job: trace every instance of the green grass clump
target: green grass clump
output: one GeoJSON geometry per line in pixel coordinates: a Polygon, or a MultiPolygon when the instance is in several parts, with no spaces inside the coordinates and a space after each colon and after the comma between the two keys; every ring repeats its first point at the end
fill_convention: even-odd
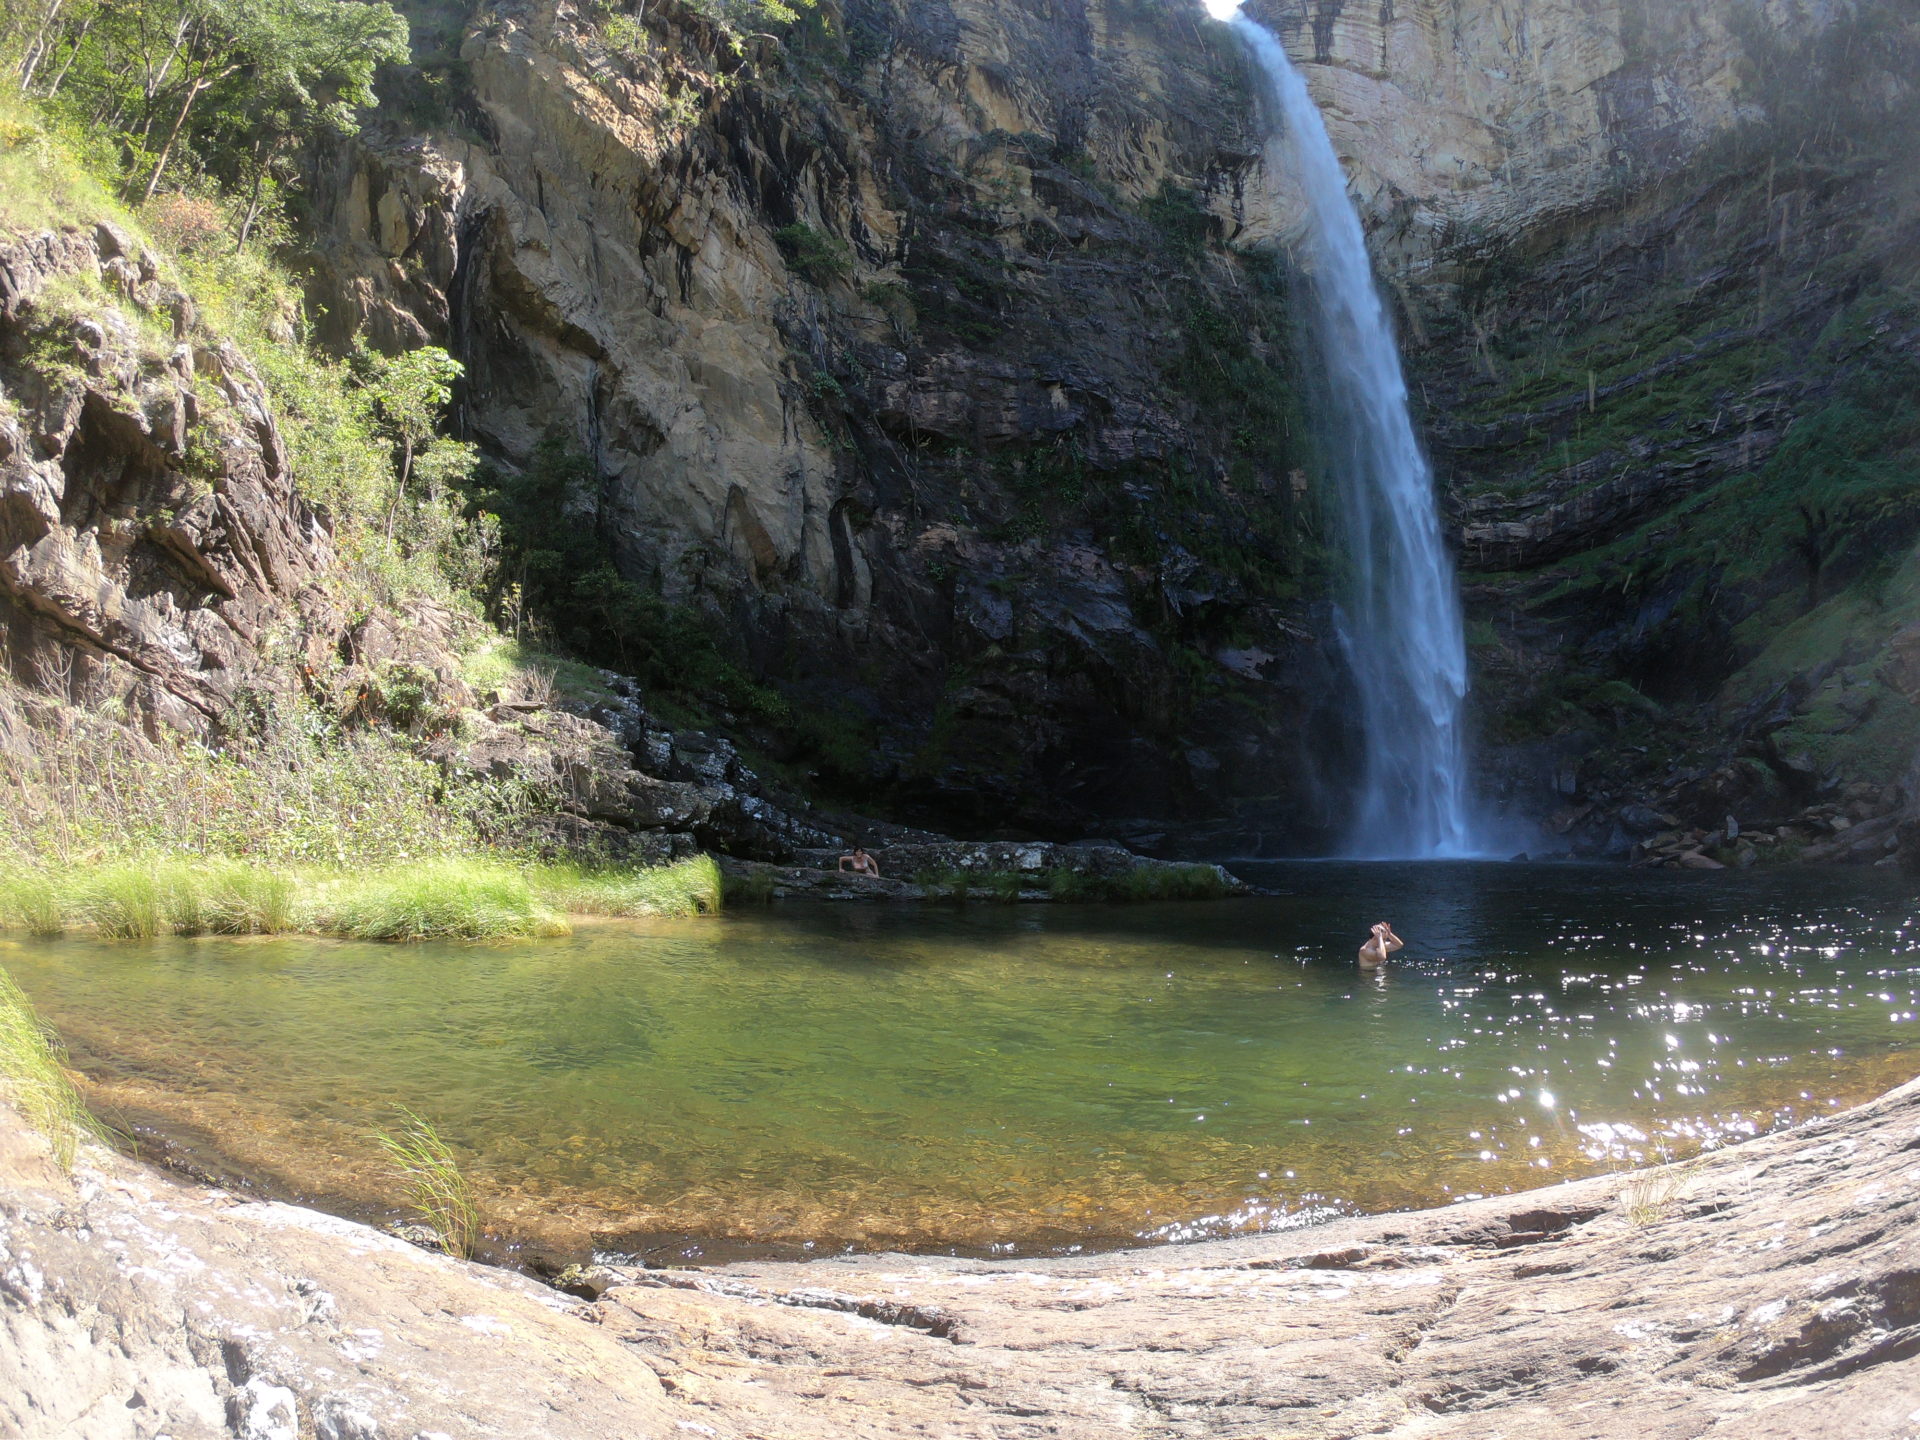
{"type": "Polygon", "coordinates": [[[64,933],[65,919],[58,890],[50,877],[40,872],[26,871],[0,882],[0,929],[18,928],[38,937],[53,937],[64,933]]]}
{"type": "Polygon", "coordinates": [[[207,903],[210,931],[224,935],[276,935],[299,929],[301,919],[296,878],[286,873],[244,863],[222,866],[210,879],[207,903]]]}
{"type": "Polygon", "coordinates": [[[725,882],[716,860],[704,854],[680,862],[652,868],[589,868],[568,864],[540,866],[531,872],[531,884],[541,900],[564,913],[613,916],[685,916],[720,913],[724,903],[725,882]]]}
{"type": "Polygon", "coordinates": [[[564,935],[571,930],[565,919],[537,899],[525,874],[506,865],[474,859],[444,859],[337,881],[319,916],[317,928],[327,933],[368,940],[496,939],[564,935]]]}
{"type": "Polygon", "coordinates": [[[0,970],[0,1081],[4,1081],[29,1124],[49,1141],[55,1159],[63,1169],[71,1169],[81,1140],[102,1137],[101,1128],[88,1112],[63,1065],[63,1053],[55,1037],[39,1019],[25,995],[5,972],[0,970]]]}
{"type": "Polygon", "coordinates": [[[961,869],[924,869],[914,872],[913,882],[931,895],[963,904],[970,898],[977,876],[961,869]]]}
{"type": "Polygon", "coordinates": [[[1223,898],[1227,893],[1226,884],[1216,867],[1200,864],[1138,866],[1116,877],[1109,898],[1125,902],[1203,900],[1223,898]]]}
{"type": "Polygon", "coordinates": [[[498,634],[485,639],[461,659],[461,677],[480,696],[494,691],[511,698],[547,698],[546,691],[555,696],[590,701],[608,699],[612,694],[602,673],[589,665],[560,657],[522,640],[498,634]]]}
{"type": "Polygon", "coordinates": [[[169,896],[156,867],[138,862],[104,867],[88,874],[77,891],[73,905],[82,921],[91,924],[101,936],[114,939],[151,940],[169,928],[169,896]]]}
{"type": "Polygon", "coordinates": [[[1174,864],[1166,865],[1140,865],[1115,875],[1095,875],[1056,869],[1047,876],[1047,889],[1056,901],[1083,902],[1134,903],[1220,899],[1228,894],[1228,886],[1215,866],[1201,864],[1174,864]]]}
{"type": "Polygon", "coordinates": [[[476,857],[439,858],[354,871],[335,867],[270,865],[221,859],[151,856],[70,870],[30,870],[0,884],[0,928],[51,936],[79,927],[111,939],[149,940],[164,935],[268,935],[310,933],[382,941],[483,940],[558,936],[570,933],[567,913],[615,916],[715,914],[723,908],[723,877],[713,857],[702,855],[670,865],[640,869],[553,864],[520,866],[476,857]]]}
{"type": "Polygon", "coordinates": [[[372,1137],[385,1152],[401,1180],[409,1202],[424,1224],[434,1231],[445,1254],[470,1259],[481,1232],[479,1212],[470,1187],[453,1154],[432,1123],[405,1106],[394,1107],[404,1125],[397,1134],[377,1130],[372,1137]]]}
{"type": "Polygon", "coordinates": [[[1018,901],[1028,882],[1027,877],[1018,871],[993,872],[985,878],[984,889],[988,897],[999,903],[1014,903],[1018,901]]]}
{"type": "Polygon", "coordinates": [[[1099,888],[1093,877],[1066,869],[1056,869],[1046,874],[1046,885],[1052,899],[1061,902],[1077,902],[1101,899],[1099,888]]]}

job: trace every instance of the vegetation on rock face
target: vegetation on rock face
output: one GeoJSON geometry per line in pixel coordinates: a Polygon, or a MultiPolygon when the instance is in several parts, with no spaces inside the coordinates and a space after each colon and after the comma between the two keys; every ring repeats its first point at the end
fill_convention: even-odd
{"type": "Polygon", "coordinates": [[[1909,161],[1920,136],[1920,23],[1906,6],[1865,3],[1804,34],[1741,11],[1749,118],[1667,177],[1623,190],[1546,252],[1517,243],[1468,254],[1459,312],[1427,318],[1432,344],[1412,361],[1434,393],[1436,450],[1464,502],[1464,552],[1485,712],[1503,739],[1609,735],[1588,768],[1627,784],[1724,762],[1729,746],[1791,787],[1788,759],[1812,772],[1806,783],[1895,782],[1912,758],[1916,739],[1909,702],[1886,686],[1885,642],[1920,613],[1911,552],[1920,533],[1920,426],[1910,400],[1920,381],[1920,278],[1910,234],[1920,208],[1909,161]],[[1473,375],[1441,355],[1468,356],[1473,375]]]}
{"type": "MultiPolygon", "coordinates": [[[[436,607],[464,647],[536,646],[635,674],[686,720],[715,721],[815,784],[947,823],[1062,829],[1103,816],[1229,802],[1217,753],[1256,733],[1236,788],[1275,790],[1314,719],[1283,712],[1338,668],[1306,645],[1335,567],[1318,522],[1324,469],[1303,422],[1313,380],[1293,364],[1285,264],[1227,247],[1235,166],[1216,145],[1249,97],[1225,33],[1145,4],[1111,7],[1112,26],[1180,54],[1189,113],[1150,166],[1100,130],[1111,79],[1061,20],[1013,68],[1061,103],[1049,134],[982,129],[956,149],[905,122],[882,72],[947,43],[897,7],[748,0],[562,7],[524,32],[592,80],[594,96],[700,172],[750,182],[758,224],[798,282],[776,306],[791,362],[791,419],[825,433],[844,498],[830,523],[839,594],[828,604],[812,554],[738,563],[711,536],[660,561],[578,438],[603,417],[562,416],[545,442],[497,446],[493,465],[448,433],[449,400],[476,383],[443,347],[376,355],[342,332],[333,356],[308,343],[298,254],[317,153],[360,126],[381,89],[383,117],[483,136],[460,45],[481,11],[460,1],[1,0],[14,82],[0,105],[0,229],[110,220],[155,255],[206,336],[232,337],[264,381],[297,478],[343,559],[300,604],[359,617],[436,607]],[[882,200],[849,199],[858,150],[887,152],[882,200]],[[889,638],[849,663],[847,611],[889,638]],[[874,202],[902,227],[887,241],[857,219],[874,202]],[[925,380],[934,405],[902,403],[925,380]]],[[[1836,660],[1777,743],[1861,775],[1889,738],[1889,708],[1860,713],[1878,641],[1920,612],[1903,554],[1920,528],[1911,409],[1919,315],[1904,238],[1916,197],[1892,177],[1915,126],[1916,29],[1906,7],[1868,0],[1814,31],[1742,22],[1751,122],[1651,188],[1626,182],[1607,210],[1569,220],[1569,242],[1462,245],[1458,313],[1428,321],[1438,451],[1466,504],[1466,566],[1485,581],[1475,646],[1499,738],[1528,742],[1600,728],[1622,749],[1670,738],[1676,711],[1701,703],[1755,704],[1816,649],[1836,660]],[[1447,349],[1474,358],[1475,375],[1431,358],[1447,349]]],[[[334,665],[269,636],[288,690],[240,696],[211,751],[147,746],[105,767],[55,749],[39,778],[7,781],[26,855],[168,851],[318,865],[483,853],[547,798],[453,778],[424,754],[464,724],[458,686],[405,660],[334,665]],[[63,818],[48,800],[62,784],[91,805],[63,818]]],[[[179,343],[161,311],[77,282],[23,321],[36,373],[79,375],[73,327],[90,314],[120,315],[151,370],[179,343]]],[[[216,483],[217,421],[180,475],[184,492],[216,483]]]]}
{"type": "MultiPolygon", "coordinates": [[[[332,359],[306,341],[298,283],[276,259],[275,165],[317,132],[349,128],[375,66],[395,59],[391,11],[346,0],[297,0],[266,6],[195,0],[141,0],[136,5],[16,5],[27,48],[0,103],[0,235],[105,222],[140,248],[156,284],[177,288],[172,332],[160,334],[145,299],[81,276],[28,298],[20,313],[28,378],[80,384],[88,357],[72,348],[77,325],[136,337],[125,363],[162,375],[185,324],[208,346],[236,341],[264,385],[299,495],[324,517],[338,558],[286,619],[303,628],[372,622],[405,632],[422,609],[439,616],[445,644],[483,628],[477,589],[490,572],[495,522],[460,516],[472,450],[441,433],[459,366],[441,349],[332,359]],[[88,122],[113,143],[87,146],[74,136],[88,122]],[[238,86],[270,103],[242,117],[238,86]]],[[[0,723],[18,727],[0,782],[0,854],[13,872],[0,897],[9,924],[44,934],[79,924],[129,939],[161,933],[268,933],[295,928],[383,937],[541,933],[560,924],[518,870],[471,855],[514,855],[522,822],[556,801],[516,782],[460,776],[428,751],[465,722],[440,677],[404,659],[346,663],[339,647],[278,631],[259,636],[257,662],[208,741],[136,733],[113,704],[93,706],[69,680],[48,697],[0,676],[0,723]]],[[[193,397],[203,450],[236,424],[224,389],[203,383],[193,397]]],[[[693,911],[700,884],[662,877],[662,903],[693,911]]],[[[222,484],[214,457],[197,485],[222,484]]]]}
{"type": "Polygon", "coordinates": [[[792,702],[777,690],[750,677],[726,638],[726,617],[667,599],[656,586],[629,578],[618,567],[611,542],[596,514],[597,478],[591,461],[554,431],[542,438],[530,463],[518,471],[483,465],[467,490],[470,510],[496,528],[498,552],[486,588],[487,605],[504,626],[538,636],[560,649],[627,674],[694,714],[730,713],[736,725],[758,733],[786,759],[810,760],[844,786],[858,788],[867,769],[861,754],[861,721],[792,702]]]}
{"type": "MultiPolygon", "coordinates": [[[[7,765],[0,775],[0,861],[19,874],[43,865],[78,866],[115,854],[223,858],[272,867],[379,865],[413,856],[465,853],[505,837],[534,799],[509,784],[453,781],[403,736],[383,727],[343,726],[306,701],[267,702],[255,729],[235,728],[218,750],[192,742],[150,742],[109,719],[40,703],[46,724],[34,732],[32,758],[7,765]]],[[[18,699],[19,691],[0,684],[0,699],[18,699]]]]}
{"type": "Polygon", "coordinates": [[[150,202],[166,182],[211,183],[240,199],[239,238],[243,244],[263,219],[278,218],[283,191],[300,183],[298,152],[315,131],[352,132],[360,109],[375,102],[372,83],[378,68],[407,58],[405,22],[389,5],[355,0],[7,0],[5,19],[25,40],[15,68],[21,91],[46,98],[114,157],[127,197],[150,202]]]}

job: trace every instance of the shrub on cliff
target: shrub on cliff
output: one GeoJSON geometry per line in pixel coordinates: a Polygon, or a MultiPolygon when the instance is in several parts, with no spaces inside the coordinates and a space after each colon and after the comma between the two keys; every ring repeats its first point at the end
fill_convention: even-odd
{"type": "Polygon", "coordinates": [[[790,269],[818,287],[838,279],[843,279],[852,273],[852,257],[846,245],[835,237],[803,223],[793,223],[775,231],[775,239],[790,269]]]}

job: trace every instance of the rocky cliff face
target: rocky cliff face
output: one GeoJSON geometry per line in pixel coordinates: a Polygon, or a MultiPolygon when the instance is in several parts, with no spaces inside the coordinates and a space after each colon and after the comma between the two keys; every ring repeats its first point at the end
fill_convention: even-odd
{"type": "Polygon", "coordinates": [[[1920,207],[1907,177],[1920,126],[1913,85],[1916,36],[1910,17],[1869,6],[1811,34],[1748,34],[1740,41],[1748,118],[1652,180],[1602,191],[1558,225],[1435,252],[1458,284],[1423,292],[1410,357],[1436,458],[1456,511],[1486,726],[1520,808],[1553,814],[1554,844],[1619,855],[1706,848],[1708,861],[1746,864],[1801,850],[1810,858],[1893,863],[1901,807],[1913,799],[1920,717],[1905,660],[1919,631],[1920,439],[1908,399],[1920,377],[1920,317],[1910,296],[1920,265],[1920,207]]]}
{"type": "MultiPolygon", "coordinates": [[[[592,462],[573,507],[608,538],[622,568],[730,637],[751,670],[852,738],[854,789],[947,824],[1116,833],[1149,844],[1313,849],[1336,833],[1351,746],[1326,611],[1331,565],[1287,307],[1288,183],[1264,159],[1242,56],[1196,5],[851,2],[778,42],[758,39],[737,55],[697,12],[661,3],[632,31],[570,4],[492,3],[472,12],[457,72],[466,88],[447,124],[386,128],[326,161],[313,287],[337,341],[360,329],[382,346],[445,342],[471,367],[461,415],[469,433],[510,466],[555,432],[592,462]]],[[[1593,486],[1576,465],[1522,479],[1507,430],[1455,422],[1498,333],[1550,323],[1565,287],[1601,284],[1564,256],[1640,244],[1621,223],[1623,195],[1652,226],[1690,224],[1681,176],[1722,137],[1755,119],[1751,17],[1731,4],[1674,11],[1624,0],[1478,9],[1402,1],[1255,5],[1304,65],[1350,167],[1407,332],[1473,568],[1595,545],[1646,510],[1663,474],[1727,473],[1764,455],[1791,417],[1765,392],[1741,400],[1737,442],[1724,415],[1593,486]]],[[[1537,814],[1558,804],[1538,760],[1496,751],[1512,804],[1537,814]]],[[[1780,36],[1818,35],[1830,14],[1775,16],[1780,36]]],[[[1622,306],[1645,268],[1611,269],[1622,306]]],[[[1495,684],[1489,709],[1497,736],[1512,697],[1495,684]]]]}
{"type": "Polygon", "coordinates": [[[426,599],[370,601],[322,514],[305,499],[267,388],[242,348],[207,325],[159,258],[112,223],[19,235],[0,230],[0,657],[0,755],[32,774],[47,732],[124,723],[152,739],[221,745],[246,734],[278,700],[309,699],[345,730],[373,723],[409,730],[452,778],[513,783],[542,798],[513,840],[656,860],[680,858],[700,845],[757,858],[787,858],[796,846],[841,844],[840,829],[783,810],[725,741],[656,720],[618,676],[586,701],[476,695],[462,678],[461,652],[481,627],[426,599]]]}
{"type": "MultiPolygon", "coordinates": [[[[841,740],[830,760],[719,706],[718,723],[900,812],[964,828],[1107,833],[1166,848],[1316,850],[1336,836],[1353,749],[1327,607],[1334,571],[1308,414],[1311,377],[1294,366],[1285,250],[1295,216],[1285,176],[1266,163],[1243,56],[1195,6],[850,0],[785,36],[732,45],[702,14],[667,1],[623,28],[597,9],[517,0],[464,11],[453,105],[431,124],[378,119],[363,141],[319,160],[312,297],[335,344],[446,344],[468,365],[462,425],[503,466],[525,466],[548,435],[587,459],[568,505],[629,577],[697,616],[747,668],[841,740]]],[[[1778,130],[1774,90],[1852,8],[1660,8],[1634,0],[1480,8],[1307,0],[1251,6],[1301,60],[1349,167],[1392,292],[1469,573],[1495,575],[1472,595],[1491,789],[1528,817],[1597,801],[1585,844],[1624,850],[1612,821],[1648,778],[1568,794],[1555,754],[1596,744],[1596,732],[1528,718],[1537,684],[1622,683],[1667,704],[1648,667],[1693,676],[1692,706],[1742,665],[1713,629],[1641,624],[1598,597],[1570,623],[1488,626],[1556,590],[1541,567],[1591,557],[1686,500],[1764,465],[1803,410],[1795,367],[1856,282],[1893,256],[1859,225],[1873,180],[1781,179],[1779,146],[1750,148],[1737,185],[1725,178],[1733,136],[1778,130]],[[1752,353],[1777,322],[1802,338],[1728,387],[1690,389],[1704,356],[1752,353]],[[1628,437],[1599,452],[1583,438],[1608,408],[1628,437]],[[1607,356],[1568,339],[1585,324],[1611,324],[1607,356]],[[1800,282],[1853,254],[1852,275],[1800,282]],[[1673,389],[1663,412],[1627,404],[1673,389]]],[[[1902,94],[1896,69],[1832,72],[1831,86],[1879,114],[1902,94]]],[[[1816,757],[1824,785],[1897,783],[1892,763],[1816,757]]],[[[1750,817],[1777,821],[1796,806],[1774,796],[1750,817]]]]}
{"type": "Polygon", "coordinates": [[[736,638],[752,669],[868,746],[857,781],[907,810],[976,826],[1144,835],[1255,802],[1310,845],[1328,833],[1310,757],[1338,759],[1339,735],[1317,736],[1316,700],[1336,668],[1312,637],[1313,518],[1288,420],[1286,308],[1269,268],[1219,251],[1253,169],[1240,58],[1195,9],[1118,5],[856,5],[827,13],[829,28],[733,60],[696,15],[669,4],[649,8],[644,42],[613,47],[598,19],[565,5],[493,5],[476,14],[464,48],[465,133],[397,134],[334,158],[316,286],[342,337],[358,324],[385,344],[440,339],[470,366],[464,421],[491,454],[522,464],[550,429],[591,458],[594,484],[575,501],[583,522],[607,532],[623,568],[736,638]]]}
{"type": "Polygon", "coordinates": [[[327,532],[295,492],[289,460],[258,377],[241,351],[200,324],[191,298],[163,281],[159,261],[109,224],[92,229],[0,237],[0,619],[15,676],[44,692],[118,715],[147,729],[210,735],[248,687],[286,684],[285,654],[297,648],[295,601],[333,560],[327,532]]]}
{"type": "MultiPolygon", "coordinates": [[[[1248,10],[1277,32],[1305,71],[1352,177],[1354,192],[1374,222],[1376,252],[1409,283],[1420,284],[1422,263],[1467,237],[1521,236],[1579,216],[1600,193],[1624,185],[1644,184],[1682,162],[1751,109],[1741,98],[1741,11],[1730,2],[1673,8],[1638,0],[1535,0],[1531,3],[1463,6],[1452,0],[1255,0],[1248,10]]],[[[1780,7],[1749,22],[1804,27],[1818,24],[1828,7],[1780,7]]]]}

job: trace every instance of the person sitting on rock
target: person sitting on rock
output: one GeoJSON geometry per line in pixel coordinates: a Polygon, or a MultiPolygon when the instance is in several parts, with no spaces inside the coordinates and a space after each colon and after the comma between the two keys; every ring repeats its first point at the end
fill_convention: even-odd
{"type": "Polygon", "coordinates": [[[876,860],[861,846],[856,844],[850,852],[842,854],[839,858],[838,870],[879,878],[880,873],[876,860]]]}
{"type": "Polygon", "coordinates": [[[1387,921],[1373,925],[1371,937],[1359,950],[1358,962],[1361,969],[1366,970],[1381,968],[1385,965],[1388,957],[1402,948],[1404,942],[1395,934],[1387,921]]]}

